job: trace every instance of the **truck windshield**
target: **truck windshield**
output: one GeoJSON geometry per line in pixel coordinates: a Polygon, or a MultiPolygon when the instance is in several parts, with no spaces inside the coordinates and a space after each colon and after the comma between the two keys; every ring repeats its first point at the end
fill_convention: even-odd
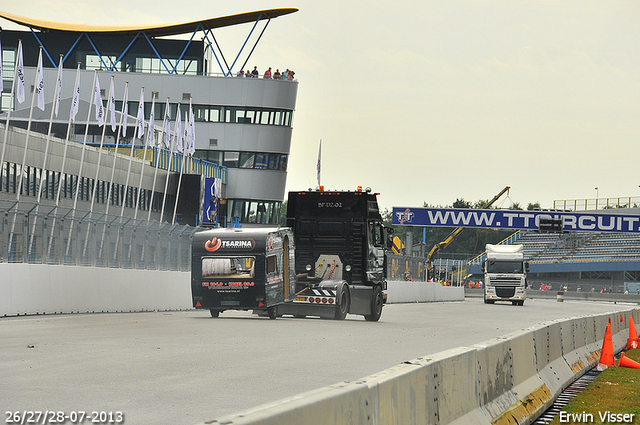
{"type": "Polygon", "coordinates": [[[523,273],[523,261],[487,261],[487,273],[523,273]]]}
{"type": "Polygon", "coordinates": [[[255,269],[254,264],[256,260],[252,257],[232,257],[224,258],[216,257],[214,258],[206,257],[202,259],[202,277],[205,278],[211,277],[228,278],[253,278],[255,269]]]}

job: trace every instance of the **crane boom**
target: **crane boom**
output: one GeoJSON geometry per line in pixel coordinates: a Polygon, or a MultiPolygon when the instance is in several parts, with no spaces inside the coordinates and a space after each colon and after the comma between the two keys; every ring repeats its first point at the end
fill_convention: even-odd
{"type": "MultiPolygon", "coordinates": [[[[430,252],[428,254],[426,260],[428,270],[432,268],[432,259],[435,254],[440,250],[445,248],[456,239],[456,238],[464,229],[464,227],[457,227],[442,241],[434,245],[430,252]]],[[[510,186],[507,186],[495,196],[491,200],[484,204],[482,208],[488,208],[494,203],[506,192],[510,190],[510,186]]]]}

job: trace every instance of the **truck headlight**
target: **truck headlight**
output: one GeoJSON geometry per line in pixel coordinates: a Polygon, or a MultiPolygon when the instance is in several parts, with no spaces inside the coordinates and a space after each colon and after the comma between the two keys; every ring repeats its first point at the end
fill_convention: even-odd
{"type": "Polygon", "coordinates": [[[309,264],[308,263],[305,267],[306,271],[310,271],[312,270],[312,266],[309,264]]]}
{"type": "Polygon", "coordinates": [[[346,265],[345,267],[345,271],[350,272],[352,268],[351,267],[350,265],[346,265]]]}

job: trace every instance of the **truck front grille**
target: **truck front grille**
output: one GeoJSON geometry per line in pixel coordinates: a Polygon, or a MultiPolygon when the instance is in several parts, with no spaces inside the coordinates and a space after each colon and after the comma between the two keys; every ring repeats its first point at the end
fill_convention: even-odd
{"type": "Polygon", "coordinates": [[[521,282],[519,278],[509,277],[491,277],[489,282],[493,285],[514,285],[518,286],[522,283],[521,282]]]}
{"type": "Polygon", "coordinates": [[[499,298],[510,298],[514,296],[515,294],[516,287],[514,286],[495,286],[496,294],[499,298]]]}

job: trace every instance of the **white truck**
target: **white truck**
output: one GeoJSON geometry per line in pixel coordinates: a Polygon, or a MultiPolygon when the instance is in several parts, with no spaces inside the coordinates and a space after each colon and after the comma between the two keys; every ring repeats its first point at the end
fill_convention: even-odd
{"type": "Polygon", "coordinates": [[[526,298],[526,273],[528,270],[528,263],[524,261],[523,245],[498,245],[486,244],[486,259],[483,264],[484,282],[484,302],[487,304],[492,304],[496,301],[511,301],[513,305],[523,305],[526,298]]]}

